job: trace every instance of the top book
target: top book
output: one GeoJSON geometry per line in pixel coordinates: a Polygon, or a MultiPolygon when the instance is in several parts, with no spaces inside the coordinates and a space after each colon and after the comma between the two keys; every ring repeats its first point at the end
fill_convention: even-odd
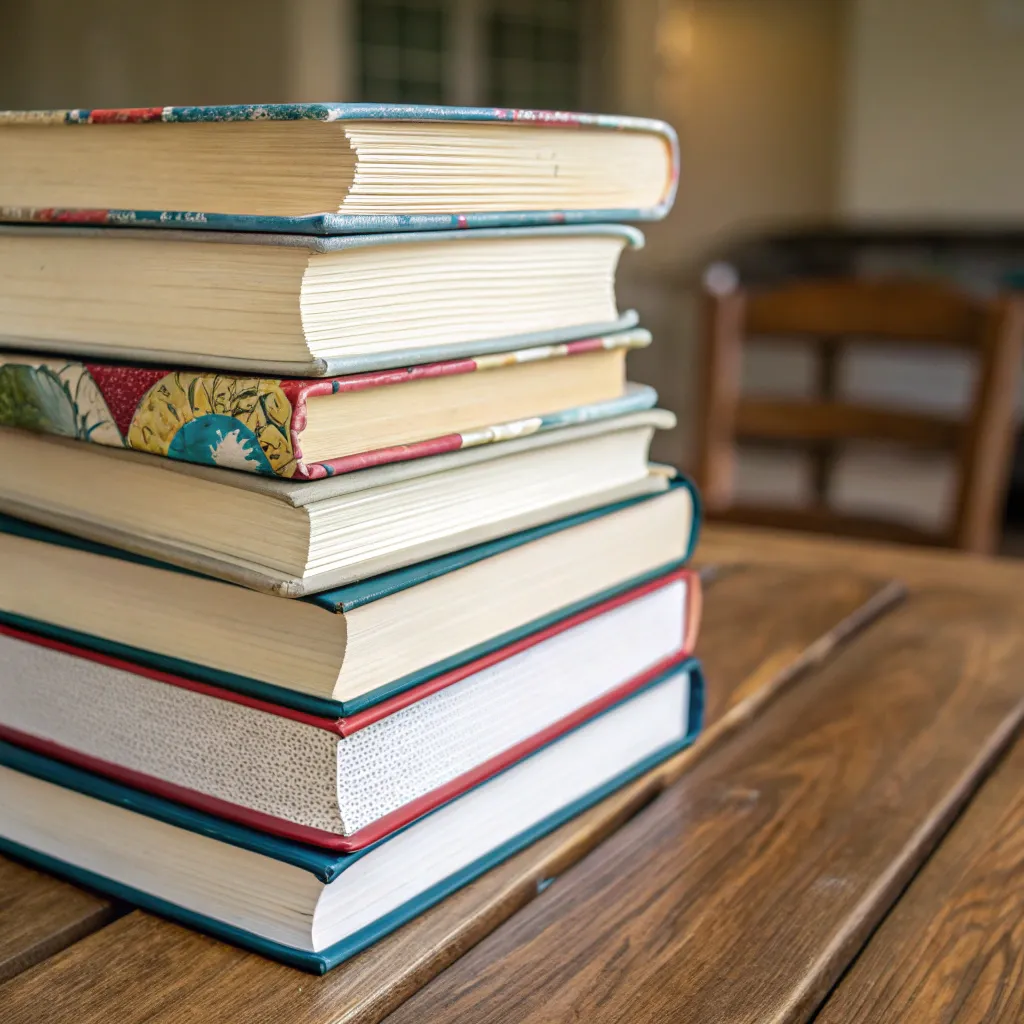
{"type": "Polygon", "coordinates": [[[678,174],[678,148],[674,132],[665,122],[629,117],[504,109],[366,104],[273,104],[259,105],[0,112],[0,218],[10,221],[60,222],[332,234],[660,219],[672,205],[678,174]]]}

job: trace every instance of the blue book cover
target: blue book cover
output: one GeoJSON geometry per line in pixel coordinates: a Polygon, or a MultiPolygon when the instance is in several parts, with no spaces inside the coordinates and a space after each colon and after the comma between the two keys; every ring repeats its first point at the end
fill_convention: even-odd
{"type": "MultiPolygon", "coordinates": [[[[323,235],[589,223],[601,221],[658,220],[665,216],[674,201],[679,175],[679,150],[675,131],[663,121],[626,116],[517,109],[356,103],[305,103],[115,109],[78,109],[0,112],[0,132],[9,151],[38,157],[38,139],[51,139],[53,132],[89,131],[100,125],[110,146],[121,145],[141,125],[148,134],[182,132],[181,126],[226,126],[225,149],[252,123],[252,138],[269,134],[292,140],[295,154],[321,125],[335,125],[338,154],[333,164],[318,171],[319,178],[345,173],[344,159],[354,153],[353,178],[360,169],[360,150],[373,144],[367,137],[361,146],[359,130],[396,124],[468,126],[468,146],[481,139],[475,125],[494,126],[508,140],[516,130],[548,131],[538,137],[540,148],[521,186],[537,199],[528,202],[514,194],[513,209],[493,209],[492,202],[475,205],[471,189],[449,209],[422,211],[423,203],[389,203],[368,213],[346,203],[345,188],[322,203],[332,209],[308,209],[299,213],[247,212],[239,199],[233,213],[222,209],[114,208],[119,196],[134,196],[129,204],[169,202],[153,189],[125,189],[124,182],[86,179],[87,192],[33,182],[0,198],[0,218],[11,221],[56,224],[122,225],[168,228],[297,233],[323,235]],[[640,205],[620,206],[607,202],[598,208],[560,208],[555,196],[566,196],[557,179],[572,178],[573,147],[559,157],[556,133],[569,129],[576,138],[583,132],[603,133],[606,152],[619,148],[618,139],[647,139],[654,144],[618,157],[654,177],[640,205]],[[67,199],[71,196],[89,196],[85,201],[67,199]]],[[[584,165],[604,196],[633,194],[634,174],[626,179],[609,165],[608,173],[590,155],[584,165]]],[[[205,153],[204,173],[224,181],[243,180],[247,171],[241,159],[217,161],[205,153]]],[[[272,175],[273,148],[261,162],[264,176],[272,175]]],[[[404,178],[411,193],[417,180],[406,172],[404,178]]],[[[280,206],[272,197],[263,203],[268,211],[280,206]]],[[[279,184],[288,181],[287,164],[279,176],[279,184]]],[[[441,159],[442,170],[453,166],[441,159]]]]}
{"type": "Polygon", "coordinates": [[[0,817],[0,849],[83,884],[300,968],[323,974],[692,742],[703,725],[703,679],[696,659],[688,660],[669,670],[642,690],[441,809],[357,853],[337,854],[271,836],[143,792],[0,741],[0,766],[195,834],[305,871],[326,886],[403,836],[435,843],[448,827],[464,827],[465,821],[472,823],[478,806],[468,801],[487,800],[496,788],[518,778],[532,778],[534,786],[544,778],[544,758],[558,747],[562,753],[583,750],[579,742],[620,732],[626,709],[643,710],[641,703],[672,692],[680,693],[683,722],[666,724],[674,731],[674,739],[634,759],[626,746],[618,756],[623,762],[613,776],[575,795],[569,801],[529,824],[528,828],[490,847],[470,861],[333,943],[316,951],[281,942],[195,909],[170,902],[160,895],[165,881],[159,872],[147,869],[146,856],[132,844],[126,854],[149,881],[145,889],[83,866],[89,856],[76,846],[60,858],[26,841],[29,831],[13,810],[7,823],[0,817]],[[457,824],[461,804],[464,825],[457,824]]]}

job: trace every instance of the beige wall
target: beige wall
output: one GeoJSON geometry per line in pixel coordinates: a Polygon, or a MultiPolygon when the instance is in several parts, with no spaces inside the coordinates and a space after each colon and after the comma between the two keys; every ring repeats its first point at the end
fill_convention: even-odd
{"type": "Polygon", "coordinates": [[[852,214],[1001,218],[1024,215],[1024,4],[1019,0],[857,0],[851,13],[845,145],[842,178],[843,207],[852,214]]]}
{"type": "Polygon", "coordinates": [[[0,33],[0,109],[173,105],[275,101],[285,98],[286,80],[287,0],[176,0],[172,3],[119,0],[32,0],[14,5],[15,12],[4,15],[5,32],[0,33]]]}
{"type": "MultiPolygon", "coordinates": [[[[842,211],[855,217],[1007,221],[1024,216],[1024,137],[1021,104],[1024,99],[1024,2],[1020,0],[854,0],[850,13],[840,189],[842,211]]],[[[850,355],[845,377],[861,380],[861,396],[873,401],[920,404],[954,414],[962,412],[972,376],[965,365],[938,366],[940,357],[904,359],[895,354],[858,351],[850,355]]],[[[847,474],[857,484],[847,489],[872,505],[900,508],[905,515],[931,526],[949,514],[953,497],[950,466],[904,455],[847,474]]]]}
{"type": "Polygon", "coordinates": [[[680,132],[683,160],[679,199],[667,225],[652,231],[652,256],[675,268],[687,264],[722,237],[757,223],[826,216],[836,200],[837,145],[839,132],[843,4],[837,0],[686,0],[665,6],[662,23],[669,34],[655,93],[663,114],[680,132]],[[668,41],[678,33],[679,44],[668,41]]]}
{"type": "Polygon", "coordinates": [[[631,357],[631,374],[658,387],[663,403],[677,413],[682,427],[670,437],[658,439],[656,456],[677,463],[688,463],[694,424],[694,381],[697,353],[693,282],[707,249],[735,232],[758,224],[827,217],[835,207],[843,38],[844,0],[618,0],[615,36],[618,47],[617,78],[621,109],[663,117],[677,127],[683,154],[678,202],[666,222],[644,226],[648,248],[622,262],[620,295],[624,304],[636,306],[655,337],[655,346],[631,357]]]}

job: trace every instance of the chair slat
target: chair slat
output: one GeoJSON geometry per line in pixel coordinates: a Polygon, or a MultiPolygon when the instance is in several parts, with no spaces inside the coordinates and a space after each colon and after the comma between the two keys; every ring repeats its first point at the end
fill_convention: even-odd
{"type": "Polygon", "coordinates": [[[749,338],[761,335],[794,336],[800,335],[853,337],[976,348],[980,345],[979,330],[985,311],[982,304],[949,287],[928,282],[902,281],[839,280],[798,282],[769,292],[748,295],[746,330],[749,338]]]}
{"type": "Polygon", "coordinates": [[[740,438],[805,441],[850,439],[888,441],[924,448],[949,449],[958,443],[964,428],[957,420],[942,416],[886,410],[839,402],[786,401],[755,399],[742,399],[738,406],[735,427],[736,435],[740,438]]]}
{"type": "Polygon", "coordinates": [[[980,553],[992,553],[997,542],[1017,424],[1016,401],[1024,342],[1024,297],[1002,297],[985,302],[943,283],[925,280],[849,278],[801,281],[763,292],[706,288],[703,307],[704,373],[696,477],[703,488],[709,517],[746,523],[912,543],[932,543],[980,553]],[[853,517],[826,508],[837,449],[843,442],[859,440],[892,443],[919,449],[947,451],[956,459],[956,496],[954,520],[937,533],[927,533],[901,523],[853,517]],[[863,340],[959,347],[970,350],[978,366],[970,410],[962,420],[898,409],[882,409],[843,400],[836,385],[838,354],[863,340]],[[815,495],[811,508],[736,507],[735,500],[736,447],[739,440],[747,444],[801,446],[810,457],[815,495]],[[815,400],[788,401],[741,396],[742,347],[749,341],[782,338],[810,345],[817,367],[815,400]]]}

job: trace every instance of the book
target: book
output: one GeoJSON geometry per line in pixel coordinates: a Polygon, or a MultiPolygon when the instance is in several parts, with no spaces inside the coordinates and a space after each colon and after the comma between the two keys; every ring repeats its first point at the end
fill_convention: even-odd
{"type": "Polygon", "coordinates": [[[690,557],[699,529],[699,504],[691,483],[679,477],[662,493],[608,505],[345,586],[290,602],[9,517],[0,517],[0,622],[161,672],[187,677],[315,715],[345,717],[484,656],[680,566],[690,557]]]}
{"type": "Polygon", "coordinates": [[[0,744],[0,848],[47,870],[296,966],[321,973],[342,962],[689,743],[701,726],[703,688],[698,664],[692,660],[652,682],[641,691],[460,797],[369,848],[345,855],[277,838],[129,787],[8,744],[0,744]]]}
{"type": "Polygon", "coordinates": [[[206,466],[0,427],[0,512],[280,596],[296,597],[336,587],[613,502],[666,489],[673,471],[649,467],[647,457],[654,430],[674,426],[674,417],[663,410],[652,410],[569,426],[508,441],[356,471],[312,481],[294,481],[206,466]]]}
{"type": "Polygon", "coordinates": [[[649,332],[637,330],[562,344],[328,379],[287,379],[132,365],[82,362],[66,358],[0,352],[0,424],[209,465],[220,465],[288,478],[309,479],[456,450],[560,426],[594,414],[603,404],[627,398],[633,409],[656,403],[654,390],[626,389],[625,353],[650,343],[649,332]]]}
{"type": "Polygon", "coordinates": [[[262,374],[321,377],[435,362],[601,335],[636,324],[635,313],[619,314],[613,283],[621,251],[642,245],[644,237],[633,227],[597,225],[463,231],[375,234],[324,238],[296,235],[0,225],[0,339],[6,348],[262,374]]]}
{"type": "Polygon", "coordinates": [[[671,206],[678,175],[678,147],[674,131],[664,122],[640,118],[548,111],[408,105],[304,103],[225,106],[0,112],[0,212],[7,219],[316,233],[320,234],[661,218],[671,206]]]}
{"type": "Polygon", "coordinates": [[[688,570],[676,570],[346,718],[318,717],[0,625],[0,737],[229,819],[307,843],[343,850],[361,849],[432,810],[625,697],[691,654],[700,615],[700,579],[688,570]]]}

